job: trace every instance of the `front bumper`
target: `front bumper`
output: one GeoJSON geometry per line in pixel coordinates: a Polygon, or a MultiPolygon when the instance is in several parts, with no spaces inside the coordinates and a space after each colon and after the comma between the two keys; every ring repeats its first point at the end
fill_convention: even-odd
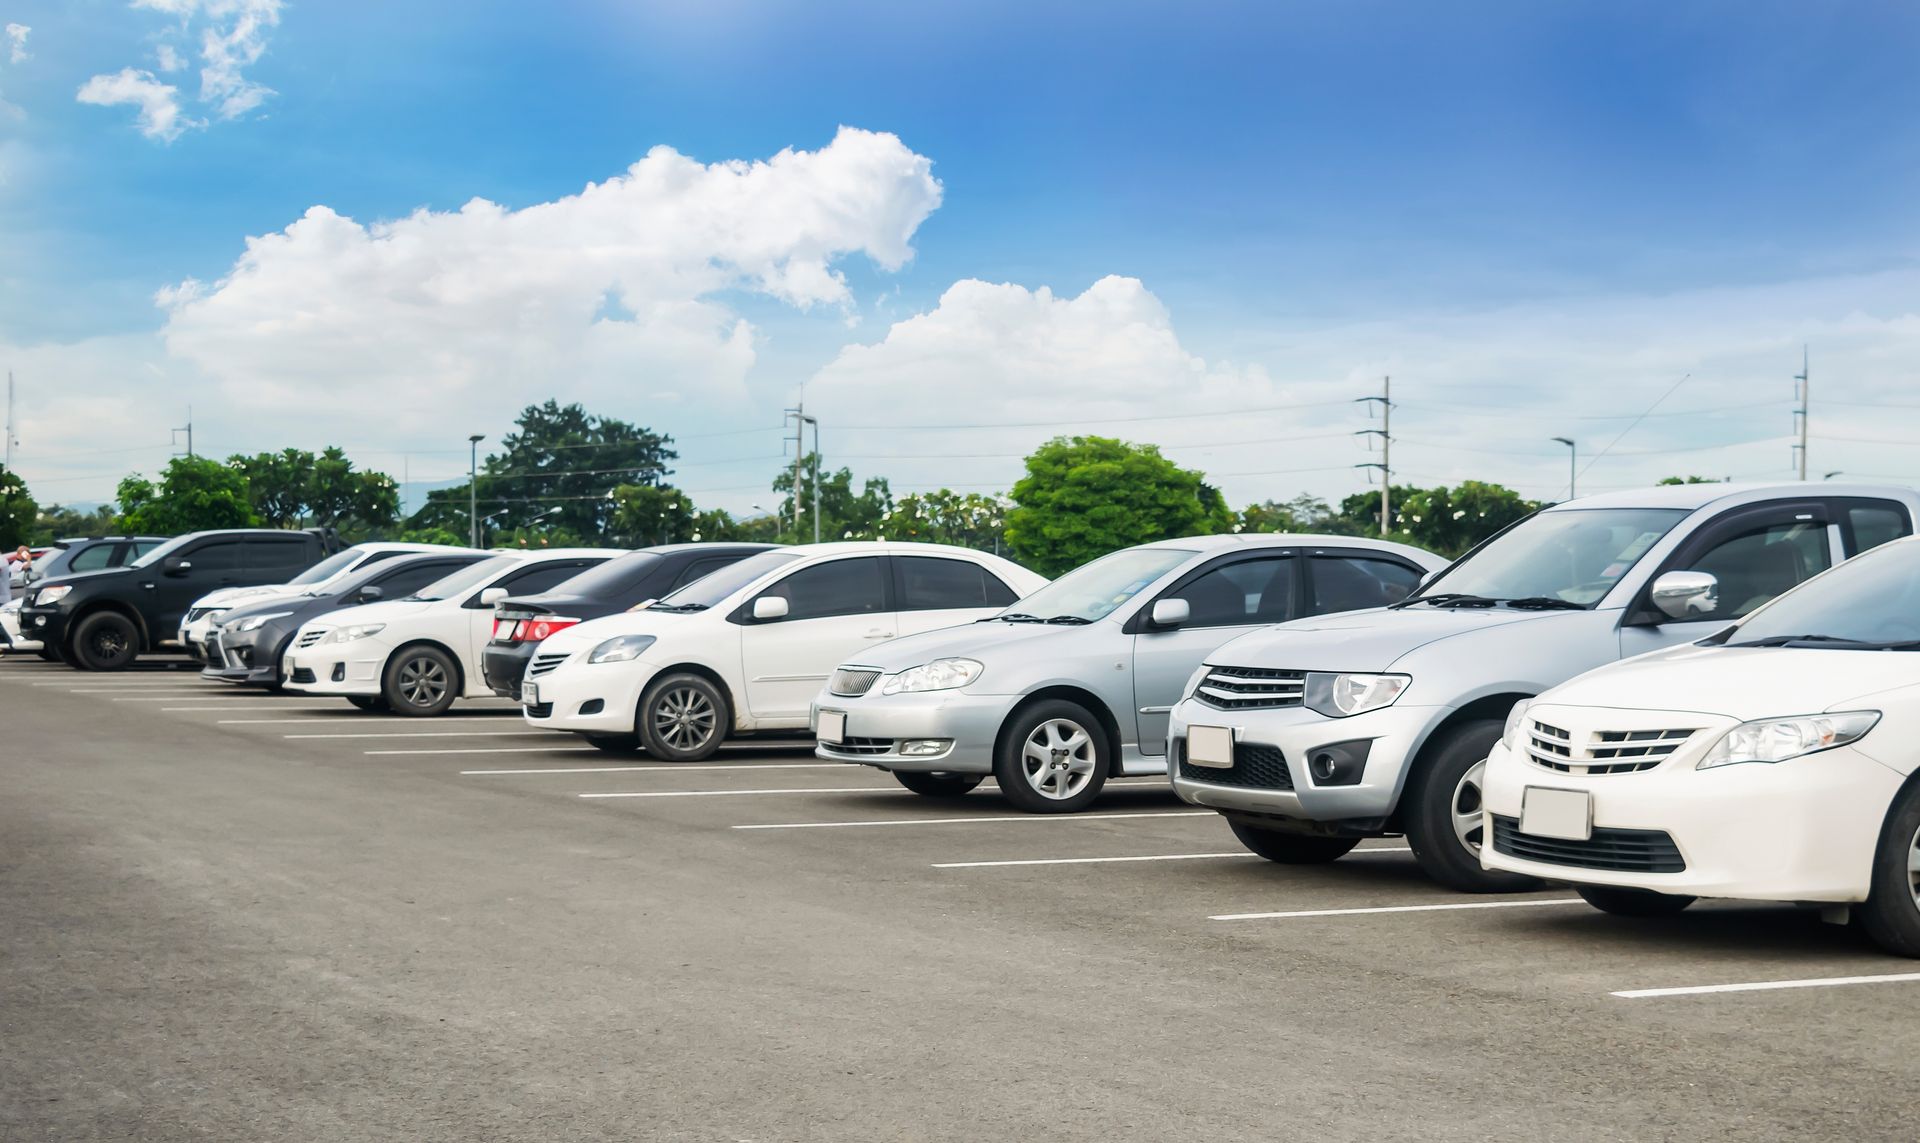
{"type": "Polygon", "coordinates": [[[308,693],[334,695],[376,696],[381,693],[382,677],[392,647],[373,636],[346,643],[320,643],[310,647],[290,649],[285,657],[287,689],[308,693]]]}
{"type": "Polygon", "coordinates": [[[518,701],[524,676],[539,643],[525,642],[506,644],[489,642],[482,652],[482,674],[486,685],[496,695],[518,701]]]}
{"type": "Polygon", "coordinates": [[[290,638],[290,634],[260,631],[241,633],[217,629],[208,646],[201,678],[246,685],[271,686],[279,681],[281,656],[290,638]],[[269,641],[263,642],[258,636],[268,633],[269,641]]]}
{"type": "Polygon", "coordinates": [[[539,702],[521,707],[528,726],[598,735],[634,735],[640,695],[663,666],[639,660],[620,663],[588,664],[584,649],[556,669],[538,678],[525,681],[536,689],[539,702]]]}
{"type": "Polygon", "coordinates": [[[19,609],[15,608],[0,609],[0,630],[4,630],[7,641],[15,650],[24,651],[40,650],[43,645],[39,640],[24,633],[21,626],[19,609]]]}
{"type": "Polygon", "coordinates": [[[819,758],[865,765],[887,770],[991,774],[998,732],[1020,696],[974,694],[961,690],[882,695],[872,692],[855,698],[822,693],[811,705],[809,728],[817,731],[821,709],[842,712],[847,716],[846,740],[838,744],[817,742],[815,754],[819,758]],[[906,740],[947,741],[948,747],[938,754],[902,755],[899,747],[906,740]]]}
{"type": "Polygon", "coordinates": [[[43,646],[61,647],[64,642],[67,617],[58,606],[23,608],[19,611],[19,621],[22,637],[39,640],[43,646]]]}
{"type": "Polygon", "coordinates": [[[1655,768],[1635,773],[1576,775],[1551,770],[1521,758],[1500,743],[1489,756],[1483,792],[1490,843],[1481,848],[1485,867],[1576,884],[1642,889],[1678,895],[1775,901],[1860,902],[1867,896],[1875,847],[1887,812],[1903,781],[1900,775],[1852,747],[1841,747],[1781,763],[1742,763],[1701,771],[1694,768],[1698,752],[1678,754],[1655,768]],[[1572,863],[1592,858],[1536,860],[1501,851],[1510,844],[1494,837],[1495,817],[1518,824],[1526,787],[1587,791],[1591,795],[1593,829],[1655,831],[1668,835],[1685,868],[1675,872],[1622,871],[1572,863]]]}
{"type": "Polygon", "coordinates": [[[1319,822],[1354,820],[1383,824],[1395,807],[1409,760],[1430,729],[1447,715],[1449,708],[1398,705],[1346,718],[1330,718],[1301,707],[1223,711],[1188,698],[1175,707],[1169,719],[1170,776],[1174,791],[1184,801],[1224,812],[1319,822]],[[1258,773],[1242,765],[1216,772],[1185,764],[1187,728],[1191,724],[1233,728],[1237,746],[1277,748],[1285,765],[1267,767],[1258,773]],[[1330,745],[1367,742],[1367,755],[1359,782],[1328,786],[1316,783],[1308,761],[1314,752],[1330,745]]]}

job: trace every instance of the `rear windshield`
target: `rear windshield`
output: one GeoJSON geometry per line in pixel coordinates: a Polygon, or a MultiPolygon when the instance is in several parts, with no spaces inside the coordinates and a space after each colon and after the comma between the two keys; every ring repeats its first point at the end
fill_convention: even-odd
{"type": "Polygon", "coordinates": [[[670,594],[660,602],[660,606],[702,609],[716,606],[756,579],[799,558],[799,553],[788,551],[771,551],[752,556],[718,570],[670,594]]]}
{"type": "Polygon", "coordinates": [[[322,582],[367,555],[365,551],[349,548],[315,564],[298,576],[288,581],[288,586],[301,586],[322,582]]]}
{"type": "Polygon", "coordinates": [[[662,558],[655,553],[636,552],[601,563],[559,583],[546,591],[595,598],[615,596],[637,584],[662,558]]]}

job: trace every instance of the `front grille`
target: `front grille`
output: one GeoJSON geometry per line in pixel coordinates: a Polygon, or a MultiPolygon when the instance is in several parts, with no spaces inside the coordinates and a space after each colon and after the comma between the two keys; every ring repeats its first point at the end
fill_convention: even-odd
{"type": "Polygon", "coordinates": [[[316,677],[312,669],[302,667],[293,669],[290,675],[290,682],[297,684],[312,684],[316,682],[316,677]]]}
{"type": "Polygon", "coordinates": [[[316,630],[300,633],[295,646],[299,649],[304,649],[312,647],[320,643],[327,633],[323,630],[316,630]]]}
{"type": "Polygon", "coordinates": [[[1578,738],[1569,730],[1532,720],[1527,753],[1535,764],[1558,772],[1582,775],[1601,775],[1641,771],[1657,767],[1698,732],[1700,728],[1682,728],[1625,731],[1613,730],[1592,731],[1578,738]]]}
{"type": "Polygon", "coordinates": [[[1178,774],[1182,779],[1212,784],[1293,791],[1294,785],[1289,766],[1282,752],[1276,747],[1250,743],[1236,743],[1234,750],[1235,766],[1226,769],[1192,765],[1187,761],[1185,738],[1177,741],[1178,774]]]}
{"type": "Polygon", "coordinates": [[[868,738],[850,737],[836,743],[820,743],[830,753],[858,756],[884,754],[893,749],[894,740],[882,738],[868,738]]]}
{"type": "Polygon", "coordinates": [[[218,610],[224,610],[219,608],[192,607],[187,610],[185,617],[185,622],[190,623],[194,622],[212,612],[218,610]]]}
{"type": "Polygon", "coordinates": [[[1266,709],[1300,706],[1303,702],[1305,673],[1300,671],[1221,666],[1211,668],[1196,689],[1194,697],[1209,706],[1229,710],[1266,709]]]}
{"type": "Polygon", "coordinates": [[[836,669],[828,683],[828,689],[831,694],[841,697],[861,697],[868,692],[881,675],[881,671],[862,668],[843,668],[836,669]]]}
{"type": "Polygon", "coordinates": [[[1493,845],[1496,852],[1553,865],[1621,872],[1683,873],[1687,865],[1670,835],[1663,831],[1595,827],[1589,840],[1582,841],[1543,837],[1521,833],[1516,818],[1493,815],[1493,845]]]}
{"type": "Polygon", "coordinates": [[[527,717],[538,719],[548,718],[552,715],[554,703],[549,702],[527,705],[523,708],[527,717]]]}
{"type": "Polygon", "coordinates": [[[569,655],[565,653],[557,654],[536,654],[527,669],[527,676],[533,678],[541,677],[554,671],[568,659],[569,655]]]}

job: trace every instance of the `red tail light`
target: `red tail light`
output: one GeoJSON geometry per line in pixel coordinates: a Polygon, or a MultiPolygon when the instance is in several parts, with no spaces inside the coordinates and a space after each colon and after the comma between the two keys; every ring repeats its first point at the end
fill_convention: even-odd
{"type": "Polygon", "coordinates": [[[558,616],[543,616],[524,621],[515,637],[519,640],[534,642],[542,641],[581,622],[579,618],[558,616]]]}

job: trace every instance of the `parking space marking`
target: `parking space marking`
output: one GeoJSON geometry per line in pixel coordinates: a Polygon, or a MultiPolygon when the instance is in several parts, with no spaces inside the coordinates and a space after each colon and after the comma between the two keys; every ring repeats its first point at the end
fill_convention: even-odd
{"type": "Polygon", "coordinates": [[[1219,816],[1212,810],[1198,811],[1171,811],[1097,814],[980,816],[864,821],[811,822],[738,825],[730,827],[737,830],[769,830],[887,826],[903,826],[962,823],[1033,822],[1069,823],[1096,820],[1197,817],[1219,816]]]}
{"type": "Polygon", "coordinates": [[[425,749],[396,749],[363,751],[364,756],[496,754],[546,754],[551,753],[590,752],[603,753],[595,747],[555,746],[547,747],[465,748],[425,749]]]}
{"type": "Polygon", "coordinates": [[[614,766],[578,768],[487,769],[458,771],[461,776],[565,774],[631,772],[666,772],[733,771],[768,769],[820,769],[837,768],[841,763],[735,763],[724,765],[685,765],[669,764],[614,766]]]}
{"type": "Polygon", "coordinates": [[[723,790],[583,793],[575,796],[586,799],[667,798],[682,797],[787,795],[812,794],[879,793],[891,796],[908,796],[910,791],[881,786],[846,788],[802,788],[739,790],[723,790]]]}
{"type": "MultiPolygon", "coordinates": [[[[950,869],[1097,864],[1216,859],[1257,859],[1258,855],[1243,850],[1228,852],[1055,859],[1007,860],[933,863],[931,868],[950,869]]],[[[1398,853],[1411,852],[1410,847],[1380,847],[1351,850],[1348,856],[1370,853],[1398,853]]]]}
{"type": "MultiPolygon", "coordinates": [[[[351,712],[343,711],[338,715],[326,718],[244,719],[216,719],[216,725],[325,725],[418,724],[419,719],[408,716],[382,715],[355,710],[351,712]]],[[[442,716],[433,720],[435,724],[465,721],[479,721],[496,722],[501,721],[500,716],[442,716]]]]}
{"type": "Polygon", "coordinates": [[[470,731],[415,731],[357,732],[334,734],[283,734],[281,738],[292,740],[393,738],[446,738],[451,737],[550,736],[554,732],[540,729],[513,731],[478,730],[470,731]]]}
{"type": "MultiPolygon", "coordinates": [[[[253,709],[295,710],[308,710],[313,709],[312,703],[323,700],[292,700],[275,699],[271,700],[255,700],[260,704],[253,709]],[[295,701],[300,705],[290,706],[271,706],[267,704],[295,701]]],[[[163,712],[224,712],[236,709],[236,703],[228,702],[220,705],[210,706],[192,706],[164,707],[158,708],[163,712]]],[[[183,701],[177,698],[157,701],[183,701]]]]}
{"type": "Polygon", "coordinates": [[[1920,972],[1826,978],[1811,978],[1713,985],[1645,989],[1617,991],[1611,993],[1613,997],[1635,999],[1806,988],[1920,981],[1920,972]]]}
{"type": "MultiPolygon", "coordinates": [[[[176,702],[190,700],[216,700],[227,706],[238,706],[260,701],[258,696],[245,694],[219,694],[199,695],[192,692],[182,692],[177,694],[161,696],[115,697],[112,702],[153,703],[176,702]]],[[[288,695],[277,697],[271,701],[311,703],[339,701],[339,696],[319,696],[305,697],[288,695]]]]}
{"type": "Polygon", "coordinates": [[[1210,916],[1208,920],[1229,921],[1269,919],[1291,919],[1359,915],[1545,906],[1576,904],[1586,904],[1578,897],[1543,900],[1509,901],[1373,907],[1342,909],[1312,910],[1216,915],[1210,916]]]}

